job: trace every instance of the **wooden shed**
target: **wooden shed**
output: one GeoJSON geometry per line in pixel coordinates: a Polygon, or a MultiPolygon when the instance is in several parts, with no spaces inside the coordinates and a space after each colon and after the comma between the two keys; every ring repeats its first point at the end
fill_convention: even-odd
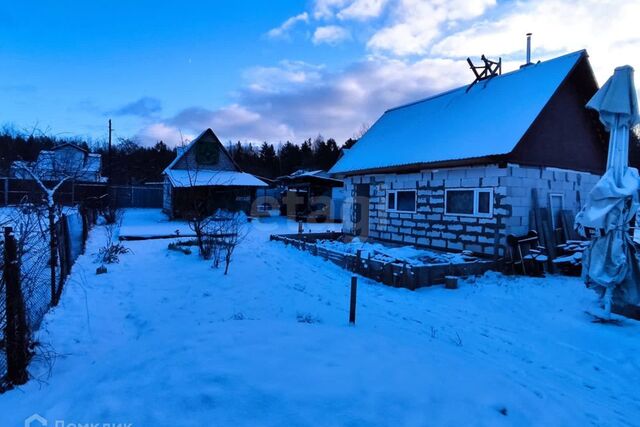
{"type": "Polygon", "coordinates": [[[232,158],[218,138],[211,129],[207,129],[185,147],[180,148],[176,157],[164,171],[163,209],[172,217],[185,217],[196,214],[211,214],[220,209],[235,211],[241,210],[250,215],[256,196],[256,189],[263,187],[268,187],[266,183],[253,175],[242,171],[232,158]]]}

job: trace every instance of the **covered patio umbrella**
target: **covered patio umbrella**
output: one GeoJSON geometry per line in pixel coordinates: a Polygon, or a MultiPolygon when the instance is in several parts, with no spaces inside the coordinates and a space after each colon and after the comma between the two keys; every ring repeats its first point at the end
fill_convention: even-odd
{"type": "Polygon", "coordinates": [[[634,69],[630,66],[616,67],[614,74],[585,106],[598,111],[600,119],[610,134],[607,168],[606,172],[590,193],[586,204],[576,218],[576,223],[579,228],[589,227],[596,230],[596,236],[583,258],[583,277],[588,286],[592,287],[600,293],[604,300],[606,315],[610,314],[612,303],[617,305],[640,304],[640,268],[634,244],[630,234],[630,223],[638,210],[638,191],[640,187],[640,179],[637,169],[628,167],[630,129],[640,122],[636,92],[633,80],[634,69]]]}

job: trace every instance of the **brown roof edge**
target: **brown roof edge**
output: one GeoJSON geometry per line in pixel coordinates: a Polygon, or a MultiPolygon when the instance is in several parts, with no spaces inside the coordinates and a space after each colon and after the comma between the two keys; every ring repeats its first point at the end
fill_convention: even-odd
{"type": "Polygon", "coordinates": [[[371,174],[386,174],[391,173],[404,174],[418,172],[427,169],[433,170],[434,169],[483,165],[505,163],[505,155],[493,155],[473,158],[424,163],[419,163],[396,166],[377,168],[373,168],[347,172],[343,173],[335,173],[330,175],[344,177],[371,174]]]}

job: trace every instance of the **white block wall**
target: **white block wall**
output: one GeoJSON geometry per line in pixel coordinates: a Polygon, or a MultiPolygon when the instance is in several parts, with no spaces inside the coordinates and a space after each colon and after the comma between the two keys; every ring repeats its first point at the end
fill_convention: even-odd
{"type": "Polygon", "coordinates": [[[511,165],[502,168],[495,165],[473,167],[429,170],[408,174],[385,174],[352,176],[345,179],[345,191],[347,195],[344,206],[343,232],[354,233],[353,212],[355,184],[370,184],[369,213],[369,237],[442,249],[461,250],[465,249],[490,255],[504,255],[506,235],[511,234],[524,234],[530,229],[529,218],[533,203],[531,189],[536,188],[538,192],[538,203],[540,207],[549,207],[549,194],[560,194],[564,195],[564,209],[576,212],[581,208],[589,192],[598,180],[599,176],[587,173],[546,168],[511,165]],[[481,218],[444,215],[444,193],[447,188],[492,188],[494,195],[494,215],[490,218],[481,218]],[[396,213],[386,211],[386,198],[387,190],[417,189],[417,211],[413,213],[396,213]]]}

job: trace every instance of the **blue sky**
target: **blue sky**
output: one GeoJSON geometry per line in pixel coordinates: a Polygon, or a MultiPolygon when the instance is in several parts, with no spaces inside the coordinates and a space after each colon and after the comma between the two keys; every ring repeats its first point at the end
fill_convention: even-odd
{"type": "Polygon", "coordinates": [[[506,68],[515,68],[522,61],[525,31],[534,31],[534,60],[587,47],[600,82],[619,64],[637,62],[640,40],[634,31],[640,15],[639,1],[617,0],[605,7],[596,1],[545,0],[516,2],[488,0],[353,0],[265,1],[261,0],[160,2],[142,1],[47,2],[27,1],[0,3],[0,123],[10,123],[20,130],[36,126],[50,134],[87,136],[97,140],[105,138],[107,118],[113,119],[117,137],[133,137],[147,145],[161,138],[173,145],[198,133],[205,127],[212,127],[223,140],[301,141],[319,134],[344,140],[372,122],[387,108],[468,82],[470,75],[464,60],[467,56],[491,55],[504,57],[506,68]]]}

